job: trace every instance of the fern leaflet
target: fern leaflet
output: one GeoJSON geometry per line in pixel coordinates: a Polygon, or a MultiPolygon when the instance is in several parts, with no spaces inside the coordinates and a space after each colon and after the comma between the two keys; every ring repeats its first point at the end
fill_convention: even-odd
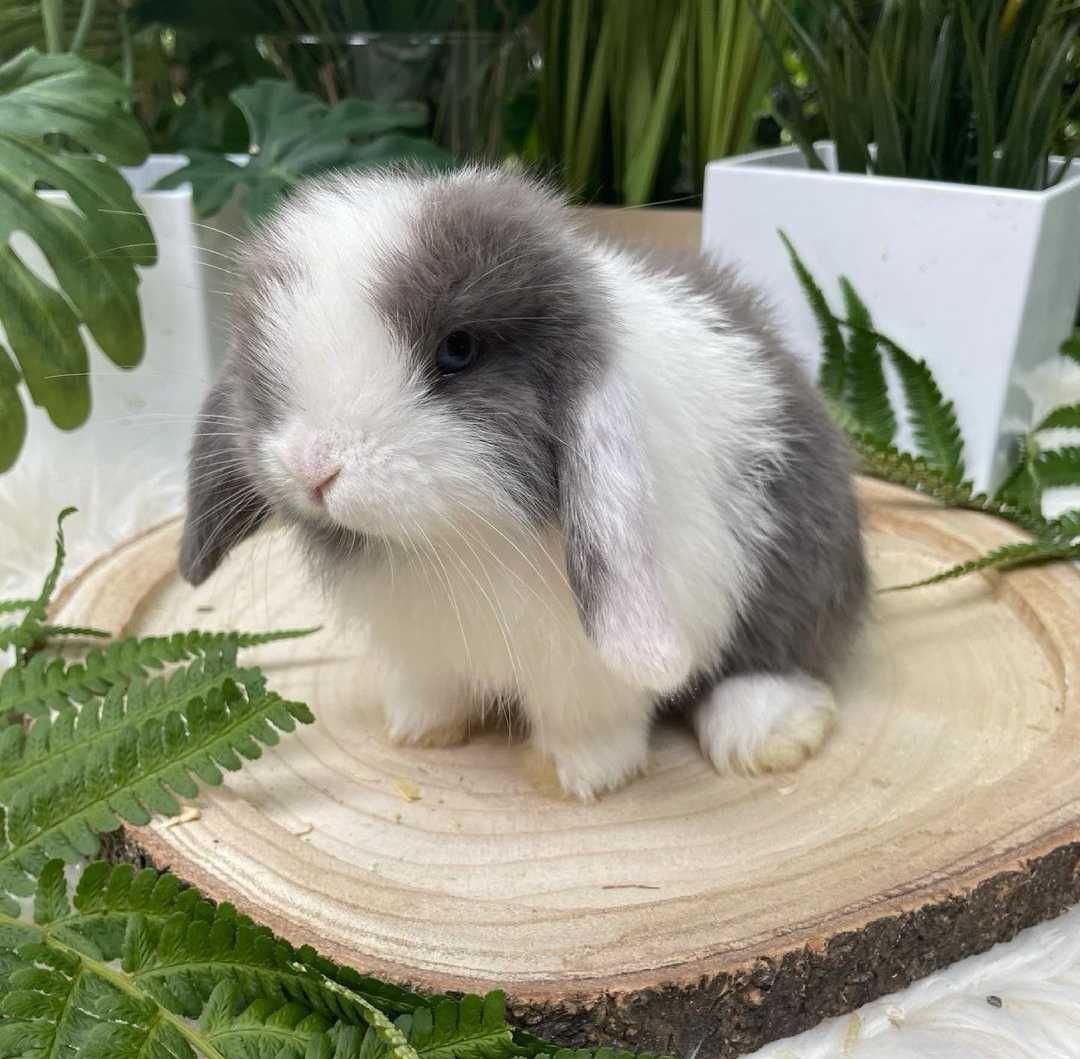
{"type": "Polygon", "coordinates": [[[16,954],[5,997],[0,1004],[0,1055],[50,1059],[71,1054],[110,1059],[152,1056],[251,1059],[255,1056],[347,1059],[503,1059],[534,1054],[537,1047],[518,1044],[505,1018],[505,1001],[501,993],[426,1001],[405,993],[413,1010],[392,1020],[381,1006],[321,970],[266,929],[255,926],[226,905],[214,906],[165,875],[96,863],[85,871],[70,903],[61,860],[46,864],[38,880],[33,925],[0,915],[0,943],[16,954]],[[272,966],[281,977],[272,981],[235,974],[236,963],[252,964],[256,950],[263,971],[272,966]],[[102,916],[115,917],[109,929],[102,929],[102,916]]]}
{"type": "Polygon", "coordinates": [[[1069,544],[1037,539],[1032,541],[1022,541],[1002,546],[975,559],[959,564],[932,576],[918,581],[890,587],[881,591],[886,592],[907,590],[936,584],[964,576],[974,572],[991,569],[1004,570],[1021,565],[1029,565],[1063,559],[1080,559],[1080,543],[1069,544]]]}
{"type": "Polygon", "coordinates": [[[142,724],[152,718],[163,718],[174,711],[184,709],[192,700],[223,689],[230,680],[242,686],[250,697],[259,695],[265,687],[265,681],[258,669],[237,667],[235,644],[227,643],[219,648],[213,648],[187,665],[148,680],[138,675],[126,688],[120,684],[113,685],[102,699],[94,698],[77,710],[66,704],[54,713],[33,710],[37,719],[29,729],[17,724],[0,730],[0,803],[6,802],[21,788],[27,784],[46,762],[51,771],[58,771],[85,760],[91,752],[115,742],[130,723],[142,724]]]}
{"type": "Polygon", "coordinates": [[[889,355],[900,378],[916,443],[922,455],[929,464],[958,483],[964,476],[963,443],[952,402],[944,398],[925,361],[913,358],[895,342],[879,334],[876,339],[889,355]]]}
{"type": "Polygon", "coordinates": [[[862,430],[886,442],[892,441],[897,425],[889,397],[887,384],[870,313],[848,280],[842,276],[840,280],[847,318],[851,329],[847,349],[847,405],[862,430]]]}
{"type": "Polygon", "coordinates": [[[1061,355],[1080,363],[1080,330],[1076,330],[1070,338],[1065,341],[1060,348],[1061,355]]]}
{"type": "Polygon", "coordinates": [[[30,599],[13,599],[9,600],[0,600],[0,613],[16,613],[28,610],[35,605],[36,600],[30,599]]]}
{"type": "Polygon", "coordinates": [[[1046,450],[1041,453],[1036,465],[1038,477],[1043,488],[1063,488],[1080,486],[1080,445],[1065,448],[1046,450]]]}
{"type": "Polygon", "coordinates": [[[284,701],[271,692],[251,696],[230,680],[224,687],[187,703],[183,709],[125,728],[113,743],[95,748],[84,759],[72,762],[57,776],[50,775],[16,794],[0,814],[0,908],[9,911],[15,904],[9,895],[24,896],[31,892],[33,879],[47,860],[57,856],[70,863],[97,851],[99,833],[115,830],[123,821],[140,825],[148,822],[153,812],[174,816],[181,808],[174,795],[193,797],[198,789],[193,775],[212,786],[222,782],[222,769],[238,770],[241,759],[261,756],[260,744],[273,745],[278,741],[278,730],[291,731],[298,720],[305,724],[313,720],[305,705],[284,701]]]}
{"type": "Polygon", "coordinates": [[[1050,412],[1038,425],[1035,429],[1039,431],[1056,428],[1068,428],[1075,429],[1080,428],[1080,403],[1057,408],[1050,412]]]}
{"type": "Polygon", "coordinates": [[[36,655],[23,665],[10,668],[0,678],[0,715],[25,714],[35,717],[104,695],[110,688],[147,675],[148,670],[160,670],[172,663],[179,663],[217,651],[255,646],[312,634],[314,628],[257,633],[213,632],[194,631],[166,636],[119,641],[89,652],[83,661],[74,663],[44,654],[36,655]]]}
{"type": "Polygon", "coordinates": [[[819,377],[819,383],[826,396],[835,401],[840,401],[844,394],[847,371],[847,353],[840,327],[828,304],[824,294],[812,275],[799,256],[786,234],[781,231],[780,236],[786,247],[800,284],[816,319],[822,342],[822,359],[819,377]]]}

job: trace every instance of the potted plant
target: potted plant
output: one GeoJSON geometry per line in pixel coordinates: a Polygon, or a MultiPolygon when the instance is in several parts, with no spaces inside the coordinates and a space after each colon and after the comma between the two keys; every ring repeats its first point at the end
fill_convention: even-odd
{"type": "MultiPolygon", "coordinates": [[[[770,71],[752,14],[742,0],[684,0],[658,5],[645,0],[605,3],[598,0],[545,0],[537,14],[543,50],[536,138],[523,153],[542,168],[550,170],[571,194],[588,204],[582,220],[604,238],[681,249],[699,242],[701,214],[696,207],[707,160],[748,150],[759,141],[770,71]],[[610,207],[664,205],[662,210],[629,210],[610,207]]],[[[763,15],[768,25],[776,23],[776,13],[768,8],[763,15]]]]}
{"type": "Polygon", "coordinates": [[[230,253],[238,222],[218,217],[207,227],[196,222],[190,190],[152,191],[160,177],[184,164],[180,156],[149,156],[147,134],[136,117],[132,88],[137,56],[146,49],[132,34],[126,5],[116,0],[44,1],[0,6],[0,179],[7,193],[0,197],[0,224],[5,262],[0,272],[0,316],[9,349],[0,349],[0,472],[12,466],[28,439],[38,455],[33,467],[75,464],[81,452],[92,451],[101,467],[135,448],[151,466],[181,468],[193,419],[223,343],[230,253]]]}
{"type": "Polygon", "coordinates": [[[537,0],[395,0],[393,4],[372,0],[250,0],[224,5],[216,0],[140,0],[134,8],[139,18],[157,20],[179,33],[207,32],[220,41],[252,38],[273,70],[296,88],[333,105],[349,98],[396,105],[423,105],[426,111],[425,132],[440,146],[459,157],[498,158],[504,150],[506,104],[528,76],[533,56],[523,22],[537,0]]]}
{"type": "Polygon", "coordinates": [[[21,451],[28,430],[72,429],[83,424],[90,412],[90,376],[107,366],[112,372],[133,367],[144,357],[144,339],[139,309],[137,265],[154,261],[154,238],[116,165],[138,163],[146,154],[146,138],[126,107],[130,95],[122,81],[105,69],[75,55],[61,53],[58,4],[44,8],[51,55],[30,47],[0,66],[0,320],[7,343],[0,346],[0,472],[11,466],[21,451]]]}
{"type": "Polygon", "coordinates": [[[761,25],[780,76],[778,113],[795,144],[708,165],[705,188],[703,249],[739,266],[767,291],[788,324],[796,350],[813,359],[817,346],[815,323],[777,232],[785,231],[815,273],[856,276],[880,328],[927,360],[944,389],[953,394],[969,448],[969,469],[979,489],[1000,483],[1013,447],[1015,425],[1028,421],[1024,376],[1057,349],[1072,327],[1080,294],[1080,171],[1054,152],[1076,99],[1069,58],[1077,40],[1076,12],[1061,0],[941,0],[935,3],[884,3],[866,13],[841,0],[811,6],[816,22],[785,0],[779,7],[832,140],[813,144],[801,99],[774,32],[761,25]]]}

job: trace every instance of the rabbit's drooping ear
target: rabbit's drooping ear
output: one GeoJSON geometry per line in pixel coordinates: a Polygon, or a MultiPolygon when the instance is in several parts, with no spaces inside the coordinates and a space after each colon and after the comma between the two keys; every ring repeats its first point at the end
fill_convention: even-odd
{"type": "Polygon", "coordinates": [[[251,534],[265,521],[269,513],[267,505],[258,495],[244,464],[238,445],[236,420],[231,412],[227,379],[222,379],[215,385],[204,402],[189,462],[187,513],[181,541],[179,567],[184,579],[197,586],[213,572],[230,549],[251,534]]]}
{"type": "Polygon", "coordinates": [[[690,677],[692,654],[675,622],[657,568],[651,474],[633,400],[625,384],[611,373],[601,384],[590,389],[564,425],[558,467],[561,523],[565,541],[567,570],[587,635],[612,669],[633,684],[659,692],[674,691],[690,677]]]}

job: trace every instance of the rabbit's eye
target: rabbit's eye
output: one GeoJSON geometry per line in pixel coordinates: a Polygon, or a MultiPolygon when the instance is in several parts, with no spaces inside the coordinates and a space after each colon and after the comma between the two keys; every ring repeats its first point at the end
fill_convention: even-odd
{"type": "Polygon", "coordinates": [[[480,344],[477,338],[468,332],[461,330],[449,332],[439,343],[436,354],[436,363],[442,374],[451,374],[459,372],[470,366],[476,359],[480,351],[480,344]]]}

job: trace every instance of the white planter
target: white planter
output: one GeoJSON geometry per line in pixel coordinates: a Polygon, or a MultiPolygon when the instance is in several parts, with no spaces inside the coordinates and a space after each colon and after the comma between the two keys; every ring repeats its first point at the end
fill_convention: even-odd
{"type": "MultiPolygon", "coordinates": [[[[183,165],[187,159],[172,155],[154,155],[139,167],[123,170],[153,230],[157,244],[158,264],[141,270],[139,296],[146,339],[144,360],[132,370],[119,369],[110,362],[83,328],[89,358],[92,409],[88,421],[74,432],[55,429],[42,409],[30,407],[28,437],[20,461],[33,454],[58,467],[84,466],[87,461],[102,467],[123,460],[172,477],[182,473],[197,411],[226,348],[232,278],[229,257],[243,228],[235,203],[204,223],[194,212],[190,186],[166,191],[150,190],[161,177],[183,165]]],[[[48,276],[49,272],[36,247],[24,238],[16,247],[28,264],[48,276]]],[[[57,192],[41,192],[47,196],[64,196],[57,192]]]]}
{"type": "MultiPolygon", "coordinates": [[[[968,471],[978,488],[989,488],[1001,479],[1013,434],[1031,424],[1030,402],[1021,384],[1034,367],[1056,355],[1059,344],[1070,333],[1080,298],[1080,168],[1076,164],[1056,189],[1034,192],[808,170],[798,149],[776,149],[709,164],[705,179],[702,249],[720,260],[736,264],[770,296],[786,324],[792,347],[816,371],[820,348],[816,325],[776,230],[784,229],[838,313],[843,311],[836,278],[845,274],[870,308],[876,328],[929,364],[946,396],[954,401],[965,439],[968,471]]],[[[819,144],[819,151],[828,165],[834,164],[831,144],[819,144]]]]}

